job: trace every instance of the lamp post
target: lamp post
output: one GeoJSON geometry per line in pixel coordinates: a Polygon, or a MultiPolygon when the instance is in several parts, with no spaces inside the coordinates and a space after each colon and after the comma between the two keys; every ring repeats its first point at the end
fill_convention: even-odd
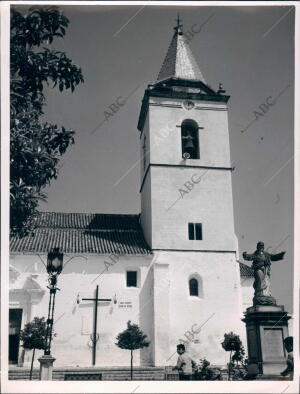
{"type": "Polygon", "coordinates": [[[54,311],[55,305],[55,299],[56,291],[60,289],[57,288],[57,276],[61,273],[63,266],[63,254],[58,247],[54,247],[48,254],[47,259],[47,272],[49,276],[48,279],[49,286],[47,286],[50,291],[50,294],[48,310],[48,316],[47,320],[45,344],[44,355],[39,359],[40,363],[40,380],[52,380],[52,374],[53,364],[55,360],[51,355],[51,344],[53,332],[54,311]]]}

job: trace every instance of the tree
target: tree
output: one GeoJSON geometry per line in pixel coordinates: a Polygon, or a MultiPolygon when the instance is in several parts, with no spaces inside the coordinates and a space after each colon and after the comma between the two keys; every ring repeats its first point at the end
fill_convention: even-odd
{"type": "Polygon", "coordinates": [[[147,336],[143,332],[136,324],[131,324],[130,319],[127,323],[127,329],[122,332],[118,335],[116,339],[117,341],[116,345],[122,349],[126,349],[131,351],[131,381],[133,378],[133,350],[144,348],[149,346],[150,342],[146,340],[147,336]]]}
{"type": "Polygon", "coordinates": [[[46,331],[46,322],[44,317],[40,318],[39,317],[35,317],[32,322],[27,323],[24,328],[24,329],[20,331],[20,340],[21,338],[23,348],[27,350],[33,350],[31,364],[30,375],[29,379],[32,380],[32,374],[34,358],[36,349],[45,349],[46,331]]]}
{"type": "Polygon", "coordinates": [[[44,90],[45,86],[56,87],[61,91],[69,89],[73,92],[77,84],[84,82],[81,69],[70,60],[65,53],[51,49],[47,46],[51,45],[55,37],[63,38],[70,21],[55,7],[46,8],[34,6],[25,14],[13,9],[11,13],[10,92],[10,111],[11,115],[10,130],[10,226],[11,234],[25,235],[32,229],[38,205],[40,200],[46,201],[47,195],[43,190],[52,180],[57,178],[59,170],[58,166],[60,158],[74,141],[74,131],[46,122],[41,121],[45,99],[44,90]]]}
{"type": "Polygon", "coordinates": [[[220,369],[215,367],[210,366],[210,362],[205,358],[201,359],[200,358],[200,363],[196,364],[195,368],[194,379],[197,380],[222,380],[222,375],[220,369]]]}
{"type": "Polygon", "coordinates": [[[244,358],[245,351],[239,336],[231,332],[227,334],[225,332],[224,337],[224,341],[221,343],[224,350],[226,351],[230,351],[230,355],[228,371],[228,377],[230,381],[231,374],[231,370],[234,364],[237,363],[242,362],[244,358]],[[235,353],[232,355],[233,350],[235,353]]]}

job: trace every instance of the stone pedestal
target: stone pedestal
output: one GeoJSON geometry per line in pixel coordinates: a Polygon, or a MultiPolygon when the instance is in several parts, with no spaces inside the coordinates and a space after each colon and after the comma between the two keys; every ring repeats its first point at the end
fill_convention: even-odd
{"type": "Polygon", "coordinates": [[[279,375],[286,367],[286,358],[287,356],[283,341],[288,335],[288,321],[290,317],[287,312],[285,312],[283,306],[261,305],[251,307],[247,308],[243,321],[246,323],[249,364],[257,364],[260,374],[267,375],[279,375]]]}
{"type": "Polygon", "coordinates": [[[52,380],[52,378],[53,364],[56,359],[50,355],[45,355],[41,357],[37,360],[40,362],[40,380],[52,380]]]}

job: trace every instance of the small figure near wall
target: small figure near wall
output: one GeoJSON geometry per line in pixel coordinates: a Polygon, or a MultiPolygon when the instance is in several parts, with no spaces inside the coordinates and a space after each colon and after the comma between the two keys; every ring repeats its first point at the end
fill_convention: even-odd
{"type": "Polygon", "coordinates": [[[264,243],[260,241],[257,243],[257,247],[256,251],[252,254],[243,253],[243,257],[245,260],[252,261],[252,267],[254,271],[254,276],[255,280],[253,286],[255,291],[253,301],[253,305],[276,305],[276,301],[274,297],[271,296],[270,287],[270,281],[271,261],[278,261],[283,259],[285,252],[281,252],[277,254],[272,254],[264,251],[264,243]]]}
{"type": "Polygon", "coordinates": [[[193,368],[194,362],[188,354],[186,354],[186,350],[184,345],[180,343],[177,347],[178,358],[177,365],[172,369],[174,370],[178,370],[179,372],[179,380],[192,380],[193,372],[193,368]]]}
{"type": "Polygon", "coordinates": [[[287,366],[286,369],[280,374],[283,376],[291,375],[291,377],[292,377],[294,369],[293,347],[293,338],[294,337],[290,336],[284,339],[284,343],[286,350],[288,354],[286,364],[287,362],[287,366]]]}

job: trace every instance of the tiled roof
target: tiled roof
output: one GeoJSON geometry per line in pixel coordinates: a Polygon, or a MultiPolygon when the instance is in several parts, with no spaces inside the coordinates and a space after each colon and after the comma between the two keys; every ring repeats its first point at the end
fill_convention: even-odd
{"type": "Polygon", "coordinates": [[[140,229],[139,220],[139,215],[121,214],[106,214],[84,213],[67,213],[45,212],[41,212],[36,219],[36,226],[43,228],[54,228],[94,230],[133,230],[137,231],[140,229]]]}
{"type": "Polygon", "coordinates": [[[205,82],[204,78],[193,55],[180,27],[175,28],[175,32],[160,71],[157,80],[157,82],[170,78],[175,78],[191,80],[199,80],[205,82]]]}
{"type": "Polygon", "coordinates": [[[21,238],[17,237],[11,237],[10,242],[10,248],[11,252],[26,252],[47,253],[52,247],[59,247],[64,253],[86,253],[107,254],[111,253],[122,254],[150,254],[151,251],[145,241],[143,235],[139,222],[139,215],[97,214],[41,212],[36,219],[36,227],[31,234],[21,238]]]}
{"type": "Polygon", "coordinates": [[[243,263],[239,262],[240,268],[240,273],[241,277],[252,277],[254,276],[253,269],[247,265],[243,263]]]}

